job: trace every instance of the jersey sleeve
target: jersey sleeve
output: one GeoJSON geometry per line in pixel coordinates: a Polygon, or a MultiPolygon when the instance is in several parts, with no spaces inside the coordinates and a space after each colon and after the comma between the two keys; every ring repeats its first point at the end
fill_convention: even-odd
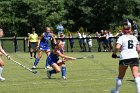
{"type": "Polygon", "coordinates": [[[117,45],[118,44],[122,45],[122,38],[120,36],[117,41],[117,45]]]}
{"type": "Polygon", "coordinates": [[[136,37],[135,38],[136,43],[137,41],[137,45],[140,45],[140,43],[136,37]]]}

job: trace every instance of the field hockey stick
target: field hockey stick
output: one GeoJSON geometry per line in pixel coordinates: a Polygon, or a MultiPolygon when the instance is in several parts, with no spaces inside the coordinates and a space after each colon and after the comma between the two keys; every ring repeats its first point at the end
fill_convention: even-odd
{"type": "Polygon", "coordinates": [[[35,74],[38,72],[36,71],[31,69],[25,66],[11,58],[10,59],[10,60],[22,67],[27,70],[35,74]]]}
{"type": "Polygon", "coordinates": [[[94,56],[92,55],[84,57],[79,57],[75,59],[83,59],[90,58],[94,58],[94,56]]]}

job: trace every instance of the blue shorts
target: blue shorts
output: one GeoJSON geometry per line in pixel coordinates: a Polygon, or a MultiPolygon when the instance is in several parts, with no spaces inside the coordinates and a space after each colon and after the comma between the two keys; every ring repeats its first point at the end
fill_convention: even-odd
{"type": "Polygon", "coordinates": [[[59,59],[52,60],[50,57],[47,57],[47,61],[50,66],[52,66],[55,62],[56,64],[59,59]]]}
{"type": "Polygon", "coordinates": [[[50,51],[50,47],[46,46],[39,46],[39,50],[48,51],[50,51]]]}

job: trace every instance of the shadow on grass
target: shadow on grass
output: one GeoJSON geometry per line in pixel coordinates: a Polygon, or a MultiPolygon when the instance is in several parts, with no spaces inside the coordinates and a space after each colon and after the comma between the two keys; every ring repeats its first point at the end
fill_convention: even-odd
{"type": "Polygon", "coordinates": [[[33,70],[40,69],[46,69],[44,68],[29,68],[33,70]]]}
{"type": "Polygon", "coordinates": [[[131,82],[136,82],[133,80],[125,80],[131,82]]]}

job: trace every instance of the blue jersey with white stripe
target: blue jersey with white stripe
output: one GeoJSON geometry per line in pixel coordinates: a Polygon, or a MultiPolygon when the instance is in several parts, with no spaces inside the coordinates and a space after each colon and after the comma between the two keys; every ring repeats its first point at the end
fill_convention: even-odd
{"type": "Polygon", "coordinates": [[[51,34],[49,32],[48,35],[45,31],[44,33],[44,37],[41,39],[40,44],[40,49],[46,50],[46,49],[50,49],[50,46],[49,41],[51,38],[51,34]],[[45,49],[43,49],[43,48],[44,48],[45,49]]]}

